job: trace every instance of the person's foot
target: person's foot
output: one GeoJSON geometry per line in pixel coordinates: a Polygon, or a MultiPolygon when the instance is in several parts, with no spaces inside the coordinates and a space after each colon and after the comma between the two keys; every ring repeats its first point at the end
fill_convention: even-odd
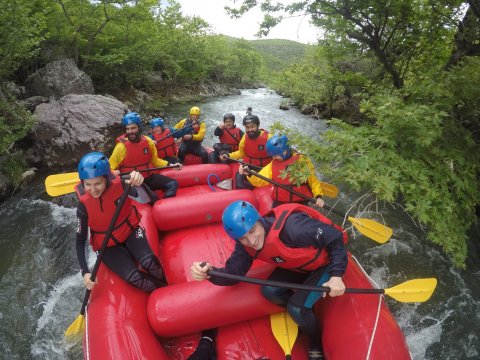
{"type": "Polygon", "coordinates": [[[311,360],[323,360],[324,358],[324,356],[322,348],[317,346],[310,346],[308,353],[308,359],[311,360]]]}
{"type": "Polygon", "coordinates": [[[201,338],[197,347],[193,353],[188,358],[188,360],[207,360],[216,359],[215,339],[216,333],[216,329],[211,329],[203,332],[201,338]]]}

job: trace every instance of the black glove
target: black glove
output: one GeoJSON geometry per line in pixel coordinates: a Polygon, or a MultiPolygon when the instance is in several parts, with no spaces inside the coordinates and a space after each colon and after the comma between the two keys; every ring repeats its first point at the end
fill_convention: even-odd
{"type": "Polygon", "coordinates": [[[216,333],[216,329],[212,329],[203,331],[202,336],[196,349],[190,356],[187,360],[212,360],[216,359],[215,339],[216,333]]]}

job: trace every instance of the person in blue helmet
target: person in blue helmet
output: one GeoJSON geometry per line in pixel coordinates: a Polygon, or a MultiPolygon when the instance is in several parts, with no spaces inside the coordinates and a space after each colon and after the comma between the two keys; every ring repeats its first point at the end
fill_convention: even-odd
{"type": "MultiPolygon", "coordinates": [[[[322,208],[324,204],[322,186],[320,181],[316,176],[314,167],[311,161],[307,156],[294,151],[290,146],[288,137],[285,135],[275,135],[267,140],[266,147],[267,154],[272,157],[272,161],[260,170],[259,174],[297,192],[302,194],[307,197],[316,199],[315,205],[322,208]],[[288,168],[295,164],[299,164],[303,168],[307,169],[309,173],[307,180],[299,184],[293,182],[288,174],[285,178],[284,173],[288,168]]],[[[272,193],[273,207],[286,203],[296,202],[308,205],[309,201],[304,198],[286,190],[278,186],[274,186],[272,193]]],[[[246,165],[239,168],[239,173],[245,175],[250,184],[255,187],[263,187],[271,184],[267,181],[262,179],[254,175],[249,176],[246,165]]]]}
{"type": "Polygon", "coordinates": [[[178,188],[178,183],[176,180],[160,174],[146,172],[149,168],[164,167],[170,165],[176,165],[179,170],[183,165],[179,163],[170,163],[159,158],[155,144],[151,138],[141,134],[141,118],[139,114],[134,112],[129,112],[123,117],[122,122],[126,129],[126,134],[117,138],[116,145],[109,159],[110,165],[115,174],[118,175],[122,172],[127,172],[135,170],[145,173],[145,183],[153,190],[164,190],[164,198],[174,197],[178,188]]]}
{"type": "MultiPolygon", "coordinates": [[[[276,266],[268,280],[299,283],[315,286],[325,286],[330,288],[329,297],[341,296],[346,291],[342,278],[346,269],[348,260],[345,246],[346,236],[342,230],[328,219],[315,210],[305,205],[294,203],[281,205],[273,209],[262,217],[250,203],[243,201],[234,201],[224,211],[222,220],[225,231],[235,242],[235,247],[224,268],[216,268],[204,261],[194,262],[191,267],[192,278],[199,281],[207,279],[214,284],[223,286],[236,284],[235,281],[216,276],[210,276],[206,273],[211,269],[226,273],[244,276],[252,265],[254,259],[259,259],[276,266]]],[[[262,294],[270,301],[286,308],[301,330],[309,338],[309,359],[323,359],[319,324],[313,310],[315,304],[325,293],[302,290],[294,291],[280,287],[262,286],[262,294]]]]}
{"type": "MultiPolygon", "coordinates": [[[[130,184],[129,196],[139,199],[143,202],[150,202],[149,193],[141,187],[144,181],[143,175],[136,171],[132,171],[126,181],[111,172],[108,159],[102,152],[93,152],[82,156],[78,166],[79,184],[74,187],[79,200],[77,211],[78,225],[76,239],[76,248],[77,258],[81,269],[85,287],[91,290],[95,284],[90,277],[90,271],[87,264],[85,247],[88,235],[88,229],[90,229],[90,243],[94,251],[98,251],[101,247],[107,230],[112,219],[119,199],[124,191],[126,184],[130,184]]],[[[163,269],[159,261],[150,248],[145,232],[140,225],[140,218],[130,199],[128,198],[123,205],[111,236],[104,251],[102,260],[106,266],[131,285],[149,293],[159,287],[165,285],[163,269]],[[147,271],[140,271],[137,262],[147,271]]]]}
{"type": "Polygon", "coordinates": [[[177,156],[177,147],[175,142],[175,138],[172,129],[166,126],[162,118],[156,117],[158,118],[154,118],[150,121],[151,131],[148,135],[154,142],[156,146],[158,157],[170,163],[181,163],[180,159],[177,156]]]}

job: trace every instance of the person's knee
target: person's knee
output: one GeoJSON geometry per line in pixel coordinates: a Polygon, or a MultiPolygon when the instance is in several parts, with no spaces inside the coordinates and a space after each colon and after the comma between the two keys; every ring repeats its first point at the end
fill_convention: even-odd
{"type": "Polygon", "coordinates": [[[172,179],[172,180],[166,183],[164,187],[164,196],[165,198],[174,197],[176,194],[178,187],[178,181],[172,179]]]}
{"type": "Polygon", "coordinates": [[[262,286],[261,289],[262,294],[266,299],[275,304],[278,305],[285,307],[291,295],[292,294],[290,290],[271,286],[262,286]]]}
{"type": "Polygon", "coordinates": [[[153,281],[147,278],[142,274],[140,270],[136,269],[133,269],[128,275],[125,280],[131,285],[143,291],[147,292],[151,292],[157,288],[157,284],[153,281]]]}
{"type": "Polygon", "coordinates": [[[218,155],[215,151],[212,151],[208,156],[208,162],[212,164],[218,163],[220,161],[218,155]]]}

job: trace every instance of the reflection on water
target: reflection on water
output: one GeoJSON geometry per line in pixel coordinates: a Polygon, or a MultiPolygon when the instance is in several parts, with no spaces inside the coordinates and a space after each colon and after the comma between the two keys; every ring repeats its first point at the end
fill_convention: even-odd
{"type": "MultiPolygon", "coordinates": [[[[2,359],[82,359],[81,341],[66,343],[63,336],[65,330],[77,316],[83,299],[83,289],[75,255],[75,210],[54,204],[44,192],[43,185],[40,180],[34,187],[0,204],[0,351],[2,359]]],[[[349,247],[373,279],[382,287],[390,287],[410,279],[435,276],[439,281],[437,290],[429,301],[421,304],[403,304],[387,298],[388,303],[406,336],[408,344],[414,359],[480,359],[480,273],[477,254],[469,260],[470,270],[462,271],[451,268],[450,263],[439,250],[426,241],[425,236],[403,212],[388,207],[381,210],[387,224],[394,229],[394,237],[382,246],[358,234],[351,239],[349,247]]],[[[300,114],[295,108],[288,111],[279,110],[281,97],[264,89],[243,91],[242,95],[217,98],[201,103],[175,105],[165,109],[167,125],[171,125],[187,115],[190,106],[200,106],[207,128],[206,147],[217,141],[213,136],[213,130],[227,112],[234,112],[238,127],[249,105],[259,117],[263,128],[268,129],[273,122],[278,120],[290,127],[314,136],[326,129],[325,123],[300,114]]],[[[359,196],[342,192],[337,205],[344,208],[359,196]]],[[[471,233],[472,243],[478,244],[480,230],[471,233]]],[[[369,213],[361,217],[375,217],[369,213]]],[[[478,252],[478,245],[470,247],[478,252]]]]}

